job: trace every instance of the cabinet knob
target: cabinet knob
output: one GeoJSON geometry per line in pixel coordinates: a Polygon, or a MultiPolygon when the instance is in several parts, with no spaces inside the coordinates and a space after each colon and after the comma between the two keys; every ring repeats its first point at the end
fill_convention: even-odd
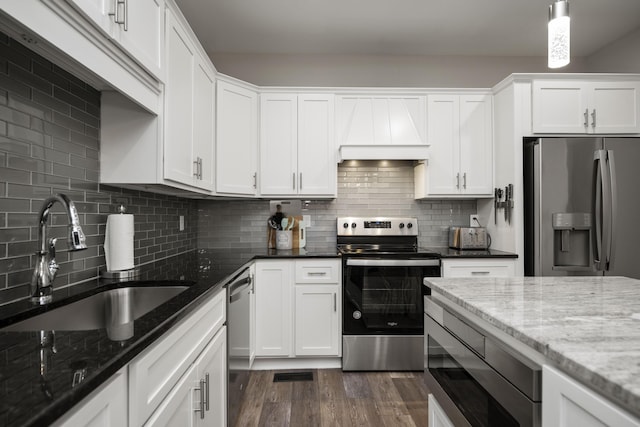
{"type": "Polygon", "coordinates": [[[402,229],[406,226],[405,225],[404,223],[400,223],[399,226],[400,229],[402,229]]]}

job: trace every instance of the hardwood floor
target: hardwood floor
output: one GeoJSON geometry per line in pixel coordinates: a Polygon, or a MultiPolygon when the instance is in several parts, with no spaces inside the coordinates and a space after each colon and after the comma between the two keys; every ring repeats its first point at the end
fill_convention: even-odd
{"type": "Polygon", "coordinates": [[[264,426],[321,427],[356,426],[381,427],[428,426],[427,401],[428,392],[424,383],[422,372],[342,372],[339,368],[338,369],[313,370],[313,381],[273,382],[274,373],[282,371],[252,371],[236,427],[264,426]]]}

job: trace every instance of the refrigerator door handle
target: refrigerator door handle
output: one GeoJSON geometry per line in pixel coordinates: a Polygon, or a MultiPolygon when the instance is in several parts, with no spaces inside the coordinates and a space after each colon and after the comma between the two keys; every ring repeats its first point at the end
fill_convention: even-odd
{"type": "Polygon", "coordinates": [[[610,237],[608,243],[608,250],[606,260],[606,265],[607,271],[613,267],[614,253],[617,237],[617,223],[616,223],[618,207],[617,198],[617,188],[616,173],[614,153],[613,150],[607,150],[607,159],[609,179],[610,203],[610,237]]]}
{"type": "Polygon", "coordinates": [[[602,250],[601,246],[603,241],[602,238],[603,225],[602,218],[603,205],[602,201],[603,193],[603,175],[605,166],[603,160],[604,150],[594,150],[593,176],[592,183],[593,184],[592,205],[592,216],[594,219],[594,230],[595,238],[593,239],[594,259],[594,263],[596,270],[601,270],[603,265],[602,260],[602,250]]]}

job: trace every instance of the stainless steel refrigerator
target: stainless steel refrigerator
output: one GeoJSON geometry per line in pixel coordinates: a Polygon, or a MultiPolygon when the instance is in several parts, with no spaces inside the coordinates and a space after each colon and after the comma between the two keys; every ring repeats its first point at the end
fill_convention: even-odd
{"type": "Polygon", "coordinates": [[[601,138],[574,137],[570,138],[554,138],[524,139],[525,229],[525,275],[532,276],[610,275],[640,278],[640,138],[601,138]]]}

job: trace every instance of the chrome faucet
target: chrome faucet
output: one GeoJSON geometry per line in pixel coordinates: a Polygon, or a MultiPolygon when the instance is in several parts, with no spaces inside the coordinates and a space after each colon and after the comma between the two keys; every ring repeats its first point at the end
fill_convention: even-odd
{"type": "Polygon", "coordinates": [[[57,273],[59,267],[55,259],[55,248],[56,238],[47,239],[47,223],[49,216],[50,210],[56,202],[60,202],[63,206],[67,214],[69,221],[69,234],[68,238],[69,250],[73,251],[86,249],[85,236],[80,225],[78,214],[74,204],[65,194],[57,194],[45,200],[40,210],[39,215],[38,250],[36,253],[37,258],[31,282],[31,302],[35,304],[45,304],[52,301],[52,283],[57,273]]]}

